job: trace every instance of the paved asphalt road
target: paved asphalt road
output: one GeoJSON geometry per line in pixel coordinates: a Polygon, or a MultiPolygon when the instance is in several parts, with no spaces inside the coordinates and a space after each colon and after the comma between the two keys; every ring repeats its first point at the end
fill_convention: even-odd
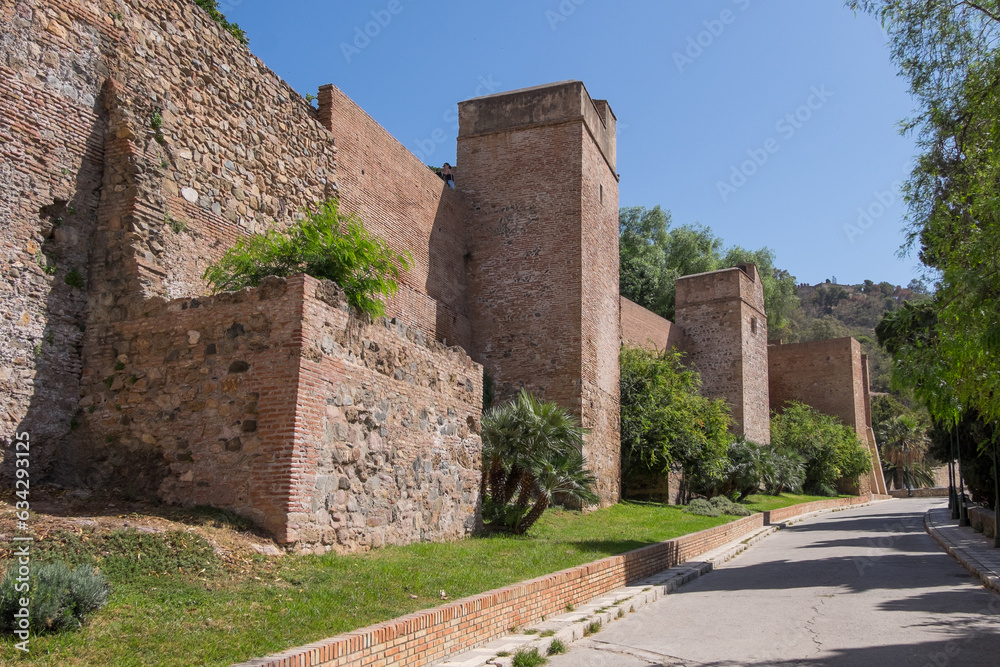
{"type": "Polygon", "coordinates": [[[928,508],[942,505],[941,499],[913,499],[886,502],[863,508],[822,515],[773,534],[719,570],[702,577],[590,637],[571,645],[569,653],[550,659],[550,667],[642,667],[662,665],[764,665],[784,667],[825,665],[943,667],[1000,665],[1000,597],[984,589],[923,530],[923,514],[928,508]]]}

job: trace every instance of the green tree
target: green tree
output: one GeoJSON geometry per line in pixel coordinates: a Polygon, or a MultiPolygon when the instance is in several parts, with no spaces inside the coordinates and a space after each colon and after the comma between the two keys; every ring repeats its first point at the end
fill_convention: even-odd
{"type": "Polygon", "coordinates": [[[268,276],[285,277],[302,273],[336,282],[344,291],[351,306],[373,317],[384,315],[384,306],[378,295],[390,296],[397,291],[401,271],[410,268],[410,255],[395,252],[385,242],[369,233],[357,217],[340,215],[336,199],[319,204],[318,209],[286,230],[274,230],[240,239],[221,259],[206,270],[204,276],[214,292],[240,289],[257,285],[268,276]]]}
{"type": "Polygon", "coordinates": [[[767,247],[753,251],[737,246],[724,250],[724,242],[707,227],[699,224],[685,225],[670,229],[671,218],[669,213],[657,206],[651,209],[640,207],[623,207],[619,212],[620,294],[667,319],[674,319],[676,282],[679,277],[752,263],[757,266],[762,283],[769,328],[776,331],[786,326],[791,314],[798,306],[794,276],[774,267],[774,252],[767,247]]]}
{"type": "Polygon", "coordinates": [[[729,431],[731,420],[728,404],[721,400],[710,400],[700,394],[700,379],[697,373],[684,367],[681,361],[681,354],[673,350],[657,353],[639,348],[623,347],[620,354],[621,440],[623,482],[627,489],[645,475],[666,475],[673,469],[682,470],[689,487],[710,487],[723,481],[727,472],[729,444],[734,440],[729,431]]]}
{"type": "Polygon", "coordinates": [[[807,405],[796,402],[788,402],[780,413],[774,416],[771,423],[772,445],[780,452],[800,458],[805,466],[804,487],[806,491],[820,495],[836,495],[835,485],[838,480],[843,479],[856,483],[860,475],[868,471],[871,463],[867,448],[859,439],[853,429],[807,405]]]}
{"type": "MultiPolygon", "coordinates": [[[[995,0],[850,0],[849,6],[876,14],[888,32],[893,57],[917,104],[917,114],[903,125],[904,131],[916,133],[922,152],[905,188],[909,228],[908,248],[918,247],[921,261],[940,277],[932,302],[935,343],[930,355],[938,357],[937,378],[959,404],[977,411],[985,421],[994,422],[1000,417],[1000,204],[996,184],[1000,179],[1000,93],[1000,3],[995,0]]],[[[930,404],[932,415],[954,421],[954,407],[939,415],[930,404]]]]}
{"type": "Polygon", "coordinates": [[[640,207],[623,207],[619,212],[620,294],[649,310],[658,313],[673,312],[673,285],[677,275],[675,270],[670,269],[667,262],[667,254],[670,239],[668,230],[671,222],[669,213],[657,206],[652,209],[640,207]]]}
{"type": "Polygon", "coordinates": [[[885,473],[893,478],[895,489],[920,487],[932,485],[934,479],[928,480],[927,467],[925,460],[929,444],[923,427],[915,417],[902,413],[880,422],[875,434],[879,447],[885,473]]]}
{"type": "Polygon", "coordinates": [[[520,535],[529,530],[557,495],[572,502],[583,504],[598,502],[598,496],[592,491],[597,479],[586,467],[581,453],[586,431],[576,419],[555,403],[540,401],[523,388],[513,400],[488,410],[482,418],[483,472],[480,491],[483,499],[483,517],[488,525],[520,535]]]}

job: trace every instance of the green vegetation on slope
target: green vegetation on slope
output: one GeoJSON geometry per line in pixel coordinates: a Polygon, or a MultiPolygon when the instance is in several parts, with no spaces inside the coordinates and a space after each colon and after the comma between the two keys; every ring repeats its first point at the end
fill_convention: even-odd
{"type": "Polygon", "coordinates": [[[527,536],[494,536],[449,543],[421,543],[350,556],[286,556],[274,561],[260,557],[238,569],[223,563],[203,537],[181,532],[154,535],[122,530],[105,537],[92,533],[51,535],[37,544],[42,562],[57,558],[100,566],[112,585],[111,600],[87,625],[75,632],[32,638],[31,654],[23,660],[9,638],[0,643],[0,663],[55,666],[112,665],[119,667],[225,665],[272,653],[443,603],[440,590],[453,600],[728,522],[732,517],[710,518],[685,514],[680,507],[625,503],[585,515],[561,510],[546,512],[527,536]]]}

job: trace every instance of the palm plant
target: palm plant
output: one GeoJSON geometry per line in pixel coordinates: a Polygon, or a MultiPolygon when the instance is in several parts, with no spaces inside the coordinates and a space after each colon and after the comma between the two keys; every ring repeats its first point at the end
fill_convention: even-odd
{"type": "Polygon", "coordinates": [[[527,531],[557,497],[581,503],[592,503],[598,499],[592,490],[595,478],[586,468],[581,451],[586,430],[579,425],[578,421],[555,403],[540,401],[523,389],[512,401],[490,409],[483,417],[483,475],[481,483],[484,519],[488,524],[521,534],[527,531]]]}
{"type": "Polygon", "coordinates": [[[916,419],[908,415],[897,415],[881,423],[877,437],[879,442],[884,472],[893,476],[895,489],[919,487],[933,485],[932,477],[921,473],[920,468],[925,467],[924,462],[929,443],[925,430],[916,419]]]}

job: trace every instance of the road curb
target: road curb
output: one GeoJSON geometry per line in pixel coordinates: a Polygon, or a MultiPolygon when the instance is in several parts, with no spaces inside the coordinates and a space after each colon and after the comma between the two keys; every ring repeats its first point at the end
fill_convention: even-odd
{"type": "Polygon", "coordinates": [[[932,510],[928,510],[924,516],[924,524],[926,532],[949,554],[955,559],[987,588],[1000,594],[1000,577],[986,564],[981,561],[975,553],[951,540],[938,526],[931,515],[932,510]]]}

